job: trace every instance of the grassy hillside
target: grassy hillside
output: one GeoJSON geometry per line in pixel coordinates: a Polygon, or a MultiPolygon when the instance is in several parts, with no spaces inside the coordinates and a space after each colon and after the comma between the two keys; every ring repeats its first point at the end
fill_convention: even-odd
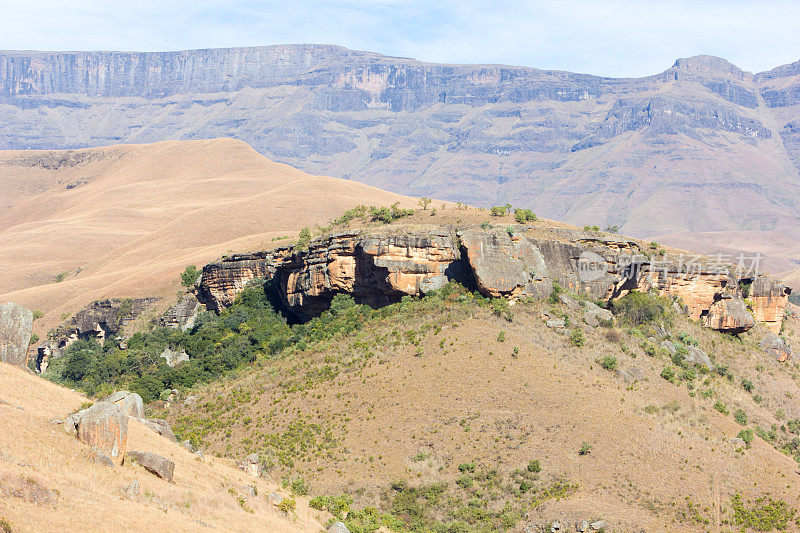
{"type": "Polygon", "coordinates": [[[96,461],[89,447],[64,432],[53,420],[63,418],[88,401],[85,396],[41,379],[21,369],[0,363],[0,532],[78,531],[243,531],[264,530],[285,532],[294,531],[320,532],[327,515],[309,508],[306,498],[296,498],[297,511],[285,515],[267,499],[270,493],[278,492],[288,499],[290,494],[269,481],[249,477],[234,467],[231,461],[207,456],[201,458],[134,421],[129,422],[127,450],[153,451],[175,462],[175,483],[169,483],[132,464],[111,468],[96,461]],[[124,489],[135,479],[141,486],[136,496],[125,496],[124,489]],[[253,487],[257,492],[256,497],[244,490],[253,487]]]}
{"type": "MultiPolygon", "coordinates": [[[[332,310],[305,324],[287,326],[269,302],[269,285],[254,284],[220,317],[207,315],[190,334],[154,330],[140,335],[139,358],[154,361],[165,345],[184,347],[194,360],[179,370],[137,364],[112,379],[154,398],[159,388],[179,388],[178,399],[151,403],[159,415],[171,421],[178,435],[221,457],[239,458],[258,452],[270,478],[313,498],[312,505],[345,518],[352,531],[374,531],[380,524],[394,531],[521,530],[526,524],[603,519],[616,530],[704,530],[795,526],[800,485],[794,476],[800,451],[800,411],[793,399],[800,393],[797,363],[779,364],[756,346],[764,332],[758,329],[738,337],[716,333],[673,313],[668,302],[640,294],[615,308],[617,325],[591,328],[582,322],[583,308],[566,306],[556,296],[550,301],[523,301],[508,307],[503,300],[489,301],[453,283],[433,296],[372,310],[339,296],[332,310]],[[689,346],[700,347],[714,359],[711,370],[685,361],[689,346]],[[560,332],[545,326],[546,317],[567,317],[568,328],[560,332]],[[678,348],[676,356],[659,347],[662,339],[671,339],[678,348]]],[[[81,385],[101,388],[106,379],[89,370],[81,385]]],[[[112,357],[116,349],[95,347],[91,357],[112,357]]],[[[790,318],[784,332],[792,338],[798,324],[790,318]]]]}

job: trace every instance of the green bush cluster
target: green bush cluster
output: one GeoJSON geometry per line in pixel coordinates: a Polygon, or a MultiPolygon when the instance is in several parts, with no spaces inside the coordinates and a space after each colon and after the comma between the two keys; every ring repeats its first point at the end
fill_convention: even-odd
{"type": "Polygon", "coordinates": [[[784,501],[773,499],[769,494],[759,497],[754,501],[745,503],[742,499],[741,495],[737,493],[731,498],[731,505],[733,513],[733,523],[744,528],[759,531],[784,530],[788,528],[789,524],[800,525],[797,511],[784,501]]]}
{"type": "Polygon", "coordinates": [[[518,223],[523,224],[529,222],[534,222],[538,219],[535,213],[534,213],[529,209],[515,209],[514,212],[515,219],[518,223]]]}
{"type": "Polygon", "coordinates": [[[330,310],[304,324],[289,325],[274,304],[277,296],[271,284],[258,282],[250,285],[239,295],[232,306],[219,314],[201,313],[190,331],[185,332],[160,326],[136,333],[127,341],[127,349],[123,350],[115,340],[109,339],[102,346],[94,340],[79,340],[66,349],[65,356],[54,361],[48,370],[48,377],[96,394],[102,388],[124,388],[139,393],[146,403],[158,399],[162,389],[189,388],[199,382],[207,382],[260,357],[274,357],[288,349],[303,349],[306,345],[356,330],[377,312],[366,306],[357,305],[349,295],[340,294],[334,297],[330,310]],[[167,348],[186,351],[191,360],[175,368],[170,368],[159,355],[167,348]]]}
{"type": "Polygon", "coordinates": [[[620,321],[633,326],[637,326],[658,321],[667,321],[669,318],[669,309],[666,300],[654,294],[633,291],[613,302],[613,313],[619,317],[620,321]]]}
{"type": "Polygon", "coordinates": [[[399,219],[412,215],[415,211],[412,209],[403,209],[399,207],[399,202],[397,202],[388,207],[383,207],[377,208],[373,206],[370,207],[370,215],[372,220],[381,222],[385,224],[391,223],[399,219]]]}

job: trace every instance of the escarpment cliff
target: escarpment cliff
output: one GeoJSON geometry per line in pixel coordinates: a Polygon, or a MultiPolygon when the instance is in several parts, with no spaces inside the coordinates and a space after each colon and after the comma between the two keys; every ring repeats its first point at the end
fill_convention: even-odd
{"type": "Polygon", "coordinates": [[[542,229],[522,226],[501,229],[469,227],[383,229],[341,232],[312,241],[306,245],[225,257],[221,262],[205,265],[197,294],[210,310],[219,310],[230,305],[245,286],[255,279],[271,279],[287,310],[303,321],[326,310],[337,293],[350,293],[358,302],[377,307],[398,301],[404,296],[422,296],[455,279],[491,298],[547,298],[554,283],[599,300],[611,301],[633,290],[653,291],[681,303],[689,317],[719,331],[744,332],[760,321],[774,332],[779,331],[790,289],[776,278],[696,256],[670,255],[643,249],[638,243],[612,234],[561,227],[542,229]]]}

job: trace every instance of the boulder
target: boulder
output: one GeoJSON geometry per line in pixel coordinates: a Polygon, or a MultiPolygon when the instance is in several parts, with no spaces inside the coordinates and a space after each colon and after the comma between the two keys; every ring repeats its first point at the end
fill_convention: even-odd
{"type": "Polygon", "coordinates": [[[631,383],[635,381],[635,379],[627,370],[619,369],[615,369],[615,376],[623,381],[627,383],[631,383]]]}
{"type": "Polygon", "coordinates": [[[791,356],[791,348],[789,344],[785,339],[774,334],[769,334],[761,340],[760,345],[761,349],[775,357],[780,362],[784,362],[791,356]]]}
{"type": "Polygon", "coordinates": [[[706,325],[712,329],[729,332],[743,332],[752,328],[755,324],[753,317],[743,300],[738,297],[723,297],[712,304],[705,319],[706,325]]]}
{"type": "Polygon", "coordinates": [[[33,314],[30,310],[11,302],[0,305],[0,362],[21,366],[27,366],[27,354],[31,336],[33,323],[33,314]]]}
{"type": "Polygon", "coordinates": [[[173,442],[178,442],[168,423],[162,419],[148,419],[136,418],[136,420],[150,429],[173,442]]]}
{"type": "Polygon", "coordinates": [[[144,418],[144,409],[143,400],[140,395],[127,391],[119,391],[114,393],[104,400],[105,402],[118,405],[124,414],[138,418],[144,418]]]}
{"type": "Polygon", "coordinates": [[[677,349],[674,344],[670,341],[669,340],[665,340],[661,342],[659,346],[665,350],[671,355],[675,355],[677,353],[677,349]]]}
{"type": "Polygon", "coordinates": [[[585,324],[593,328],[599,327],[600,326],[600,322],[596,315],[592,314],[586,314],[583,319],[585,324]]]}
{"type": "Polygon", "coordinates": [[[126,459],[143,467],[148,471],[172,483],[175,465],[174,462],[151,452],[130,451],[125,455],[126,459]]]}
{"type": "Polygon", "coordinates": [[[606,525],[604,521],[602,520],[598,520],[598,521],[591,523],[590,526],[591,529],[596,531],[599,530],[604,529],[606,525]]]}
{"type": "Polygon", "coordinates": [[[140,485],[138,480],[133,480],[123,491],[124,495],[129,499],[134,499],[139,493],[140,489],[140,485]]]}
{"type": "Polygon", "coordinates": [[[182,349],[174,351],[169,348],[167,348],[161,353],[160,357],[165,359],[166,363],[169,367],[173,368],[184,362],[189,362],[189,357],[187,353],[182,349]]]}
{"type": "Polygon", "coordinates": [[[746,447],[746,444],[744,440],[738,437],[736,437],[730,439],[730,443],[735,447],[740,448],[746,447]]]}
{"type": "Polygon", "coordinates": [[[469,264],[480,292],[486,296],[494,297],[507,296],[517,297],[522,296],[530,296],[543,299],[549,296],[552,291],[552,285],[544,257],[536,245],[524,237],[514,238],[505,231],[499,230],[466,230],[457,232],[468,258],[469,264]]]}
{"type": "Polygon", "coordinates": [[[349,529],[347,528],[345,524],[340,521],[336,521],[331,524],[328,528],[326,533],[350,533],[349,529]]]}
{"type": "Polygon", "coordinates": [[[686,361],[711,369],[713,364],[710,358],[706,353],[699,349],[693,346],[689,346],[685,349],[687,350],[686,361]]]}
{"type": "Polygon", "coordinates": [[[564,317],[559,319],[551,319],[546,321],[546,323],[547,327],[552,328],[564,328],[566,324],[564,317]]]}
{"type": "Polygon", "coordinates": [[[590,526],[588,521],[584,520],[576,527],[577,531],[583,533],[588,531],[590,526]]]}
{"type": "Polygon", "coordinates": [[[101,402],[70,416],[64,424],[68,432],[72,432],[70,425],[74,428],[79,440],[92,447],[118,465],[122,463],[127,442],[128,417],[122,411],[119,405],[101,402]]]}
{"type": "Polygon", "coordinates": [[[239,469],[250,475],[254,477],[259,477],[262,471],[261,462],[259,456],[256,454],[250,454],[241,461],[237,465],[239,469]]]}
{"type": "Polygon", "coordinates": [[[559,294],[559,300],[568,308],[574,310],[579,310],[581,306],[577,301],[570,297],[564,294],[559,294]]]}

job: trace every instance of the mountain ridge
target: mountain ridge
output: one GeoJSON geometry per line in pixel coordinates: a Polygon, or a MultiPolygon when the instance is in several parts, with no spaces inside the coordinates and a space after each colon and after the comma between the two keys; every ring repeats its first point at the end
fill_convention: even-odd
{"type": "MultiPolygon", "coordinates": [[[[800,61],[753,75],[714,55],[680,58],[665,71],[641,78],[614,78],[517,66],[436,64],[325,45],[281,45],[269,47],[140,53],[48,53],[0,52],[0,148],[68,148],[187,139],[230,137],[245,141],[269,158],[314,174],[335,176],[410,195],[435,197],[484,207],[507,203],[532,208],[540,215],[578,225],[618,226],[623,233],[642,238],[691,240],[695,234],[712,231],[737,235],[737,252],[766,254],[769,271],[790,272],[799,250],[776,245],[779,234],[800,240],[800,218],[796,215],[800,193],[800,61]],[[755,238],[754,232],[766,231],[776,238],[755,238]],[[698,196],[698,185],[710,192],[698,196]]],[[[688,246],[710,254],[722,251],[699,237],[688,246]]]]}

